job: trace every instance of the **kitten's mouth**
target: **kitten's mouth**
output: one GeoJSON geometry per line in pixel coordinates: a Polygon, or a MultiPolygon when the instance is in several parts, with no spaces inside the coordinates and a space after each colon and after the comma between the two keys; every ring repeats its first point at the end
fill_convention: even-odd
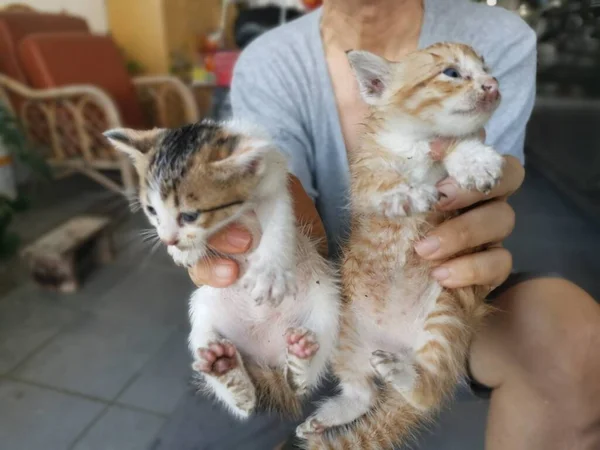
{"type": "Polygon", "coordinates": [[[497,106],[499,102],[499,98],[493,99],[489,97],[483,97],[477,101],[473,107],[465,109],[457,109],[453,111],[454,114],[463,115],[479,114],[484,113],[488,113],[494,110],[497,106]]]}

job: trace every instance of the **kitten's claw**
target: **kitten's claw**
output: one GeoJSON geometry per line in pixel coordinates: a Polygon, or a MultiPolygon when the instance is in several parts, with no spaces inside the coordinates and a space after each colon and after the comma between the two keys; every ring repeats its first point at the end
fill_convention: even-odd
{"type": "Polygon", "coordinates": [[[249,291],[252,298],[259,305],[265,302],[274,306],[278,306],[283,301],[286,296],[295,294],[296,286],[294,272],[285,269],[281,267],[275,266],[271,263],[251,260],[248,271],[244,276],[242,282],[242,286],[249,291]]]}
{"type": "Polygon", "coordinates": [[[319,345],[315,333],[304,328],[289,328],[286,333],[287,352],[301,359],[308,359],[313,357],[319,349],[319,345]]]}
{"type": "Polygon", "coordinates": [[[403,391],[410,391],[413,389],[417,376],[412,360],[407,354],[392,353],[381,350],[377,350],[372,353],[370,360],[370,364],[378,375],[384,380],[393,384],[396,389],[403,391]]]}
{"type": "Polygon", "coordinates": [[[213,341],[208,343],[207,347],[197,349],[196,354],[196,361],[192,364],[192,368],[196,371],[215,376],[221,376],[238,366],[236,346],[229,341],[223,339],[218,341],[213,341]]]}
{"type": "Polygon", "coordinates": [[[303,439],[307,439],[311,435],[318,434],[322,434],[327,428],[315,417],[309,417],[306,421],[299,425],[296,429],[296,434],[299,438],[303,439]]]}

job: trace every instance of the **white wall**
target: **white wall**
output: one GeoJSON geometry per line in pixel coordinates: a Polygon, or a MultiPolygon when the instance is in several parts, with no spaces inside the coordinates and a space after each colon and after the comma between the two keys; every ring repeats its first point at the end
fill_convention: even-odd
{"type": "Polygon", "coordinates": [[[0,0],[0,9],[7,5],[16,3],[25,4],[34,8],[39,11],[52,12],[62,12],[83,17],[88,23],[93,32],[100,33],[107,33],[108,29],[107,17],[104,0],[11,0],[0,0]]]}

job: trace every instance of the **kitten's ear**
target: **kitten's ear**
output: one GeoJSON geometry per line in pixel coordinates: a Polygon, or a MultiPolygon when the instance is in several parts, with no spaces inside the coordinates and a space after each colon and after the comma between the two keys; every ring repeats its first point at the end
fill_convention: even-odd
{"type": "Polygon", "coordinates": [[[155,146],[158,139],[165,130],[156,128],[151,130],[146,130],[142,131],[123,128],[115,128],[102,133],[115,149],[128,155],[133,160],[136,165],[141,162],[146,160],[146,154],[155,146]]]}
{"type": "Polygon", "coordinates": [[[262,177],[266,172],[268,168],[273,168],[272,165],[280,163],[284,158],[269,139],[258,138],[244,138],[238,145],[234,152],[227,159],[217,162],[216,164],[238,175],[254,177],[262,177]]]}
{"type": "Polygon", "coordinates": [[[393,63],[381,57],[367,51],[359,51],[351,50],[346,53],[351,67],[357,79],[362,97],[370,105],[377,104],[378,100],[382,97],[391,82],[392,74],[392,65],[393,63]]]}

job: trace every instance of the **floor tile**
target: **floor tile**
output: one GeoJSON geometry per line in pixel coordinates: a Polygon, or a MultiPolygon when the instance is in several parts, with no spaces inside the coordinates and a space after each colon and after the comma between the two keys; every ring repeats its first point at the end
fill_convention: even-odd
{"type": "Polygon", "coordinates": [[[8,372],[57,333],[61,328],[75,320],[79,316],[78,312],[58,306],[55,301],[46,298],[31,284],[26,284],[16,289],[0,300],[0,374],[8,372]]]}
{"type": "Polygon", "coordinates": [[[13,381],[0,381],[0,448],[8,450],[65,450],[68,446],[94,418],[105,408],[105,404],[13,381]]]}
{"type": "Polygon", "coordinates": [[[163,424],[164,419],[154,415],[140,412],[121,407],[113,406],[92,426],[73,448],[73,450],[146,450],[163,424]]]}
{"type": "Polygon", "coordinates": [[[190,366],[191,359],[187,346],[187,333],[177,330],[147,365],[143,367],[139,376],[117,400],[121,404],[131,405],[159,413],[171,414],[184,394],[190,390],[194,389],[191,383],[192,371],[190,366]]]}
{"type": "Polygon", "coordinates": [[[15,372],[17,377],[105,399],[112,399],[124,388],[126,383],[142,368],[164,343],[174,328],[148,324],[144,322],[101,318],[88,313],[88,315],[65,329],[43,351],[38,353],[15,372]]]}
{"type": "Polygon", "coordinates": [[[68,294],[49,291],[41,291],[40,296],[55,302],[60,305],[85,311],[94,310],[97,306],[98,302],[111,290],[134,272],[134,268],[125,268],[122,264],[110,263],[100,266],[98,266],[83,279],[80,288],[77,292],[68,294]]]}
{"type": "Polygon", "coordinates": [[[185,269],[176,271],[161,269],[154,267],[147,268],[138,268],[135,272],[104,295],[94,306],[94,311],[100,314],[142,320],[157,324],[180,325],[188,322],[188,300],[195,287],[193,285],[185,269]]]}

